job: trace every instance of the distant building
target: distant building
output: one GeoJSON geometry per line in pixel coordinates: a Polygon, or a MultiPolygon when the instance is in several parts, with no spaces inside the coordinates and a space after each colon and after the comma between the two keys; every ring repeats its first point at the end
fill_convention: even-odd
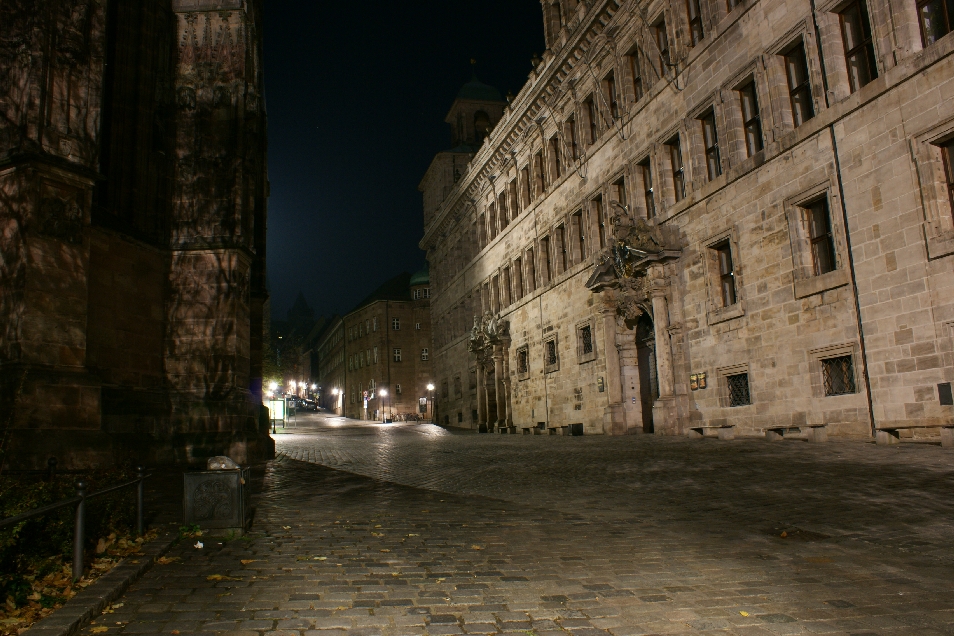
{"type": "Polygon", "coordinates": [[[207,455],[229,454],[240,463],[271,456],[274,446],[261,422],[263,336],[267,302],[265,282],[265,240],[267,193],[266,121],[262,67],[261,0],[141,0],[122,2],[77,2],[0,3],[0,425],[4,434],[3,468],[42,468],[55,456],[61,469],[103,465],[118,461],[203,462],[207,455]]]}
{"type": "Polygon", "coordinates": [[[351,418],[376,420],[413,416],[430,419],[427,385],[433,381],[431,374],[430,285],[428,271],[424,270],[413,275],[404,273],[386,282],[338,322],[332,323],[317,344],[319,376],[318,382],[322,392],[322,406],[351,418]]]}
{"type": "Polygon", "coordinates": [[[939,427],[954,421],[951,387],[954,376],[954,15],[939,2],[865,0],[816,2],[806,0],[716,1],[543,0],[547,51],[516,98],[507,104],[490,87],[467,85],[451,108],[452,149],[438,154],[422,180],[425,232],[421,244],[431,265],[434,318],[434,365],[444,407],[481,430],[580,425],[586,433],[682,435],[697,427],[733,426],[740,434],[870,437],[889,442],[896,435],[937,436],[939,427]]]}

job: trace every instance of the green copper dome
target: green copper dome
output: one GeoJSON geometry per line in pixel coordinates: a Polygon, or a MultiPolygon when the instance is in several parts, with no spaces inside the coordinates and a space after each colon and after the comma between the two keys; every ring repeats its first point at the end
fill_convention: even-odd
{"type": "Polygon", "coordinates": [[[474,76],[471,80],[461,88],[457,95],[457,99],[498,102],[504,102],[503,98],[497,89],[481,82],[474,76]]]}
{"type": "Polygon", "coordinates": [[[430,269],[426,268],[412,275],[410,281],[409,285],[412,287],[420,285],[425,285],[429,284],[429,270],[430,269]]]}

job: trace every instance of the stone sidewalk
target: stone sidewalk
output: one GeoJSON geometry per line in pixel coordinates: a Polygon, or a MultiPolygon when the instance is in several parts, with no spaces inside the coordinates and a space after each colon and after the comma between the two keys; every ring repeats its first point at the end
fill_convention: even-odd
{"type": "Polygon", "coordinates": [[[122,604],[82,633],[286,635],[373,634],[641,634],[954,634],[954,453],[927,445],[887,447],[839,441],[827,444],[697,441],[648,437],[531,437],[452,434],[430,425],[377,426],[314,416],[292,434],[278,435],[279,459],[267,465],[251,536],[226,543],[207,538],[201,551],[184,542],[169,554],[179,560],[155,567],[121,599],[122,604]]]}

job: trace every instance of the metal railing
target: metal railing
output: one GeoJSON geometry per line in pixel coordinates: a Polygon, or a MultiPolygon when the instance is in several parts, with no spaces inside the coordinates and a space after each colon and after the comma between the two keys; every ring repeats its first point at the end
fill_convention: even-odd
{"type": "Polygon", "coordinates": [[[137,486],[137,509],[136,526],[137,536],[142,536],[144,532],[144,481],[147,477],[143,466],[137,466],[137,479],[92,493],[87,493],[88,483],[82,479],[78,480],[75,485],[77,496],[29,511],[15,516],[0,520],[0,529],[26,521],[69,506],[76,506],[74,525],[72,578],[74,582],[81,578],[84,570],[85,521],[86,511],[86,501],[98,497],[120,490],[137,486]]]}

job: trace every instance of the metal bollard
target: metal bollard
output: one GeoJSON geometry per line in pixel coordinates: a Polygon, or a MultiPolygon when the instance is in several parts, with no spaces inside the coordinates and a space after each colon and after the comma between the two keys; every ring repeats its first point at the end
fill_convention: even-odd
{"type": "Polygon", "coordinates": [[[141,465],[137,466],[137,473],[139,481],[137,488],[137,535],[141,537],[144,533],[144,489],[145,467],[141,465]]]}
{"type": "Polygon", "coordinates": [[[54,478],[56,470],[57,463],[57,459],[54,457],[50,457],[48,460],[48,481],[52,482],[54,478]]]}
{"type": "Polygon", "coordinates": [[[85,518],[85,500],[87,492],[88,483],[82,479],[76,482],[76,486],[77,496],[81,497],[81,501],[77,504],[75,516],[73,555],[73,568],[72,577],[74,582],[82,578],[84,567],[85,518]]]}

